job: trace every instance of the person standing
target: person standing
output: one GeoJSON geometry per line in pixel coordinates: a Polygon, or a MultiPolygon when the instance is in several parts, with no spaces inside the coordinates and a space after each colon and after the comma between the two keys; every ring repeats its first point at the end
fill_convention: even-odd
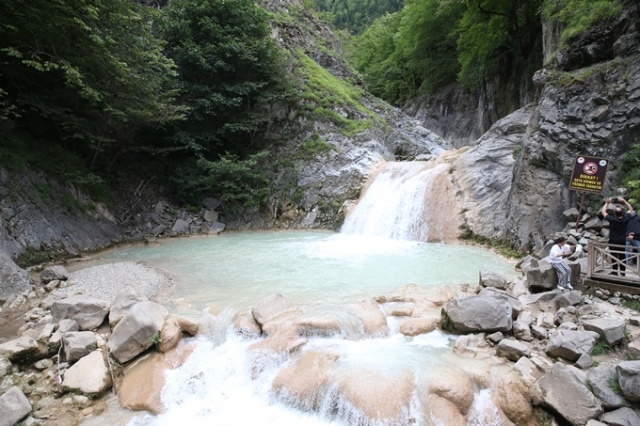
{"type": "Polygon", "coordinates": [[[550,265],[556,270],[558,277],[558,283],[557,287],[561,289],[573,289],[570,283],[571,279],[571,269],[564,259],[572,254],[570,247],[566,242],[566,238],[560,236],[555,240],[550,252],[550,265]]]}
{"type": "Polygon", "coordinates": [[[621,196],[616,198],[608,198],[605,202],[601,211],[603,216],[609,223],[609,250],[612,257],[612,270],[611,274],[625,276],[626,269],[625,260],[625,252],[621,246],[626,247],[627,227],[629,220],[635,213],[632,206],[621,196]],[[613,209],[613,214],[609,214],[608,209],[609,204],[614,203],[623,203],[627,209],[626,214],[621,207],[617,206],[613,209]]]}
{"type": "Polygon", "coordinates": [[[629,220],[626,231],[627,233],[625,255],[625,259],[627,266],[633,258],[633,252],[637,252],[640,251],[640,240],[633,238],[634,235],[640,235],[640,225],[638,213],[634,211],[629,220]]]}

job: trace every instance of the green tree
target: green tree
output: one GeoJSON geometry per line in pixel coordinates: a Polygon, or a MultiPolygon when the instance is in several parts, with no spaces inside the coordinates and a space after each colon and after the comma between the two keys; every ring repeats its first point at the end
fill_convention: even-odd
{"type": "Polygon", "coordinates": [[[166,8],[160,27],[161,33],[167,42],[166,53],[177,64],[180,81],[180,103],[189,108],[187,119],[176,128],[175,143],[207,159],[215,159],[226,151],[241,156],[256,148],[252,145],[255,136],[269,120],[265,99],[273,95],[278,78],[283,77],[278,69],[278,57],[276,48],[271,39],[266,12],[255,4],[254,0],[175,0],[166,8]]]}
{"type": "Polygon", "coordinates": [[[263,132],[271,119],[271,104],[279,100],[279,82],[284,80],[279,53],[270,36],[267,13],[252,0],[175,0],[166,8],[158,29],[167,42],[166,53],[177,64],[179,77],[180,103],[189,109],[186,120],[172,129],[172,141],[182,152],[182,162],[177,169],[174,181],[181,198],[189,202],[196,202],[208,193],[222,198],[228,208],[239,205],[255,205],[265,201],[263,194],[268,186],[264,164],[258,166],[264,155],[255,156],[261,147],[263,132]]]}
{"type": "Polygon", "coordinates": [[[160,126],[181,118],[181,110],[174,105],[170,84],[175,75],[173,63],[163,55],[161,41],[153,34],[151,24],[156,10],[127,0],[0,0],[0,128],[5,138],[59,143],[67,150],[88,158],[92,165],[99,159],[111,159],[134,144],[136,131],[148,126],[160,126]]]}
{"type": "Polygon", "coordinates": [[[502,63],[510,64],[516,61],[528,58],[541,36],[541,29],[540,12],[543,0],[465,0],[467,8],[458,26],[458,59],[461,67],[458,77],[463,84],[473,88],[478,86],[488,71],[502,63]]]}

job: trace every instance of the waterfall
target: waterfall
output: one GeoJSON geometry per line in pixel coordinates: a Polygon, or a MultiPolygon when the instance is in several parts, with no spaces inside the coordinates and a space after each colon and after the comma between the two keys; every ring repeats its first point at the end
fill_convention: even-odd
{"type": "Polygon", "coordinates": [[[382,165],[371,178],[355,208],[347,216],[341,232],[347,234],[357,234],[402,240],[421,241],[451,241],[456,238],[458,215],[454,194],[448,175],[449,166],[445,163],[423,162],[389,162],[382,165]]]}

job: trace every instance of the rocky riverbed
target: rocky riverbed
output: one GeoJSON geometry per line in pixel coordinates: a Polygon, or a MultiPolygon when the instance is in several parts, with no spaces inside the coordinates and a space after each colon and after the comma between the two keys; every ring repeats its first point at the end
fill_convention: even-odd
{"type": "MultiPolygon", "coordinates": [[[[417,423],[459,425],[471,424],[469,410],[477,390],[489,389],[496,409],[495,424],[512,425],[636,425],[640,423],[640,313],[631,308],[640,306],[639,297],[582,288],[565,292],[556,289],[553,275],[538,274],[549,288],[531,286],[525,274],[513,283],[490,272],[482,272],[478,284],[429,290],[412,285],[344,307],[360,320],[362,334],[351,338],[361,339],[390,335],[389,320],[393,318],[400,334],[414,336],[440,330],[457,336],[452,349],[457,356],[486,360],[487,365],[501,366],[499,377],[490,367],[484,371],[437,372],[424,384],[405,377],[394,378],[393,387],[404,392],[369,392],[370,383],[358,379],[363,373],[355,369],[349,378],[326,384],[338,362],[336,355],[317,350],[304,350],[308,335],[341,335],[341,323],[329,317],[311,317],[277,293],[244,312],[236,312],[233,322],[236,332],[254,341],[249,350],[262,354],[280,354],[293,360],[273,381],[273,394],[302,409],[315,406],[311,399],[329,385],[365,419],[391,425],[417,423]],[[419,418],[405,418],[410,396],[417,393],[422,409],[419,418]]],[[[70,274],[62,265],[42,270],[20,305],[13,301],[0,312],[5,321],[0,338],[0,409],[5,414],[0,425],[11,425],[17,422],[27,425],[72,425],[107,411],[106,400],[116,395],[122,407],[161,414],[162,370],[180,365],[190,353],[189,336],[200,334],[202,325],[170,314],[162,305],[162,290],[171,286],[171,279],[159,271],[131,262],[90,267],[70,274]],[[141,284],[134,289],[123,285],[133,277],[141,284]]]]}

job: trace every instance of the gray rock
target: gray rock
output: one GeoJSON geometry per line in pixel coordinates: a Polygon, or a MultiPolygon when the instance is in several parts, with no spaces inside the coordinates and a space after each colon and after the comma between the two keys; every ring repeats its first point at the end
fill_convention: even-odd
{"type": "Polygon", "coordinates": [[[588,382],[595,396],[602,402],[603,406],[606,410],[610,410],[619,408],[625,406],[625,399],[615,389],[619,386],[618,377],[615,366],[603,363],[593,368],[589,371],[587,376],[588,382]]]}
{"type": "Polygon", "coordinates": [[[606,341],[609,346],[613,347],[623,342],[625,335],[625,319],[618,317],[613,317],[611,318],[603,318],[584,320],[582,324],[585,330],[594,331],[598,333],[602,339],[606,341]]]}
{"type": "Polygon", "coordinates": [[[588,354],[582,354],[578,359],[574,365],[582,370],[586,370],[592,367],[594,363],[594,361],[592,357],[588,354]]]}
{"type": "Polygon", "coordinates": [[[119,293],[111,304],[109,314],[109,323],[111,327],[115,327],[119,321],[123,318],[134,304],[147,300],[144,295],[137,291],[132,286],[128,286],[122,293],[119,293]]]}
{"type": "Polygon", "coordinates": [[[159,334],[161,330],[168,313],[167,309],[161,305],[148,301],[144,301],[134,305],[114,329],[112,334],[107,344],[108,349],[111,353],[119,362],[124,363],[132,359],[153,345],[153,337],[159,334]]]}
{"type": "Polygon", "coordinates": [[[97,328],[104,322],[109,310],[109,303],[105,301],[88,296],[81,295],[67,298],[54,302],[51,308],[51,313],[54,319],[58,321],[65,319],[71,319],[76,321],[80,330],[91,330],[97,328]]]}
{"type": "Polygon", "coordinates": [[[595,345],[599,337],[597,333],[588,331],[558,330],[549,336],[549,341],[544,351],[550,356],[559,357],[575,362],[583,354],[589,354],[595,345]]]}
{"type": "Polygon", "coordinates": [[[522,357],[526,357],[530,356],[531,352],[530,346],[525,343],[515,340],[508,339],[504,339],[499,342],[496,353],[499,356],[505,357],[511,361],[516,362],[522,357]]]}
{"type": "Polygon", "coordinates": [[[88,331],[81,331],[77,332],[70,332],[64,333],[62,340],[64,353],[66,361],[72,363],[87,355],[97,348],[97,338],[94,332],[88,331]]]}
{"type": "Polygon", "coordinates": [[[591,392],[585,384],[586,380],[586,376],[579,370],[573,367],[565,365],[561,363],[556,363],[538,382],[543,394],[544,402],[557,412],[572,425],[585,425],[589,420],[598,418],[603,412],[602,406],[599,401],[591,392]]]}
{"type": "Polygon", "coordinates": [[[65,267],[61,265],[57,265],[48,267],[43,270],[40,275],[41,281],[46,284],[54,280],[66,281],[69,277],[69,273],[65,267]]]}
{"type": "Polygon", "coordinates": [[[512,307],[508,302],[489,296],[478,295],[459,299],[455,299],[447,303],[444,308],[454,330],[461,332],[493,332],[497,331],[506,332],[511,330],[512,326],[512,307]]]}
{"type": "Polygon", "coordinates": [[[616,371],[618,374],[618,381],[624,395],[628,400],[636,402],[636,401],[640,401],[640,361],[625,361],[620,363],[616,367],[616,371]]]}
{"type": "Polygon", "coordinates": [[[614,411],[608,412],[602,415],[599,419],[608,425],[613,426],[636,426],[640,425],[640,415],[637,410],[627,407],[623,407],[614,411]]]}
{"type": "Polygon", "coordinates": [[[11,361],[26,361],[38,355],[41,351],[37,341],[31,337],[26,336],[22,336],[15,339],[0,344],[0,356],[5,357],[11,361]]]}
{"type": "Polygon", "coordinates": [[[81,359],[73,365],[65,372],[62,387],[65,391],[76,392],[93,396],[99,396],[103,394],[110,388],[112,383],[109,368],[102,350],[95,350],[81,359]]]}
{"type": "Polygon", "coordinates": [[[0,397],[0,413],[3,413],[0,417],[0,426],[12,426],[30,413],[32,409],[31,404],[21,390],[17,387],[13,386],[0,397]]]}
{"type": "Polygon", "coordinates": [[[500,289],[504,290],[507,288],[508,284],[507,280],[501,275],[497,273],[490,271],[482,271],[482,269],[479,273],[479,284],[484,287],[491,287],[500,289]]]}
{"type": "Polygon", "coordinates": [[[8,254],[1,250],[0,251],[0,295],[7,297],[12,295],[16,295],[29,290],[33,283],[31,277],[27,271],[17,266],[8,254]]]}

